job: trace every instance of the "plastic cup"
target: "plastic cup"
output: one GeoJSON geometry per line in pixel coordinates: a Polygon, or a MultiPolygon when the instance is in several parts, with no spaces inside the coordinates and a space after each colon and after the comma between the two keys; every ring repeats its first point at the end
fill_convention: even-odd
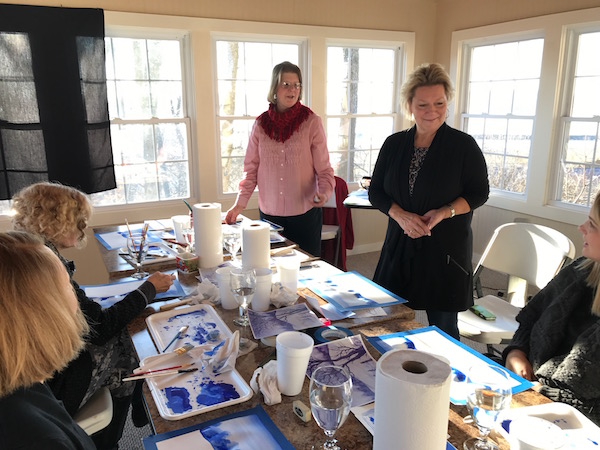
{"type": "Polygon", "coordinates": [[[175,238],[177,242],[182,243],[187,243],[186,237],[184,236],[183,231],[184,229],[188,229],[191,227],[190,222],[190,215],[178,215],[170,217],[173,222],[173,229],[175,234],[175,238]]]}
{"type": "Polygon", "coordinates": [[[314,343],[313,338],[304,333],[296,331],[286,331],[278,335],[276,339],[277,365],[277,378],[278,388],[282,395],[293,396],[300,394],[302,390],[308,364],[313,349],[314,343]]]}
{"type": "Polygon", "coordinates": [[[230,274],[233,267],[223,267],[216,270],[216,274],[219,291],[219,295],[221,299],[221,306],[225,309],[237,309],[239,306],[231,290],[230,283],[230,274]]]}
{"type": "Polygon", "coordinates": [[[280,283],[285,287],[289,289],[293,292],[296,292],[298,283],[300,262],[299,258],[287,258],[283,257],[277,260],[277,268],[279,275],[280,283]]]}
{"type": "Polygon", "coordinates": [[[256,286],[255,291],[250,308],[255,311],[268,311],[270,304],[270,298],[272,279],[272,272],[270,268],[255,268],[256,278],[256,286]]]}

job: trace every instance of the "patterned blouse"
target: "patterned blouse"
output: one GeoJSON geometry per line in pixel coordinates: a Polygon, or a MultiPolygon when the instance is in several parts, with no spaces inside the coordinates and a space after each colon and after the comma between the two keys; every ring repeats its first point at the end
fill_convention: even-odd
{"type": "Polygon", "coordinates": [[[413,194],[413,189],[419,172],[422,166],[424,160],[428,151],[429,147],[414,147],[414,152],[410,164],[408,181],[409,183],[409,192],[411,197],[413,194]]]}

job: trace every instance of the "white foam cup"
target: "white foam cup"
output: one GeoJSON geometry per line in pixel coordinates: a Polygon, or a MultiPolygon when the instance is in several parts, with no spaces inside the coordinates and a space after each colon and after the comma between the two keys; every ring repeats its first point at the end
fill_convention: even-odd
{"type": "Polygon", "coordinates": [[[256,286],[254,295],[250,307],[253,311],[267,311],[270,305],[270,298],[272,279],[272,272],[270,268],[255,268],[256,280],[256,286]]]}
{"type": "Polygon", "coordinates": [[[219,295],[221,299],[221,306],[225,309],[235,309],[239,307],[239,305],[236,300],[231,290],[230,281],[230,274],[233,267],[223,267],[216,270],[216,274],[219,291],[219,295]]]}
{"type": "Polygon", "coordinates": [[[297,292],[298,279],[299,275],[300,259],[293,257],[282,257],[277,260],[277,270],[279,274],[279,278],[281,285],[289,289],[293,292],[297,292]]]}
{"type": "Polygon", "coordinates": [[[304,381],[308,364],[314,345],[313,338],[304,333],[296,331],[287,331],[279,334],[276,339],[277,365],[277,382],[279,391],[284,395],[289,396],[294,396],[300,394],[304,381]]]}
{"type": "Polygon", "coordinates": [[[177,242],[181,243],[185,243],[187,242],[183,232],[184,229],[190,229],[190,215],[177,215],[171,217],[173,224],[173,229],[175,234],[175,238],[177,242]]]}

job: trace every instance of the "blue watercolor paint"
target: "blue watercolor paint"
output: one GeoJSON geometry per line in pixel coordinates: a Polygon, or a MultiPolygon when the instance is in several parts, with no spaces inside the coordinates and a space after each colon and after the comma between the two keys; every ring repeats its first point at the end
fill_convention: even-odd
{"type": "Polygon", "coordinates": [[[166,387],[163,391],[167,399],[166,405],[170,409],[176,414],[180,414],[184,412],[192,409],[189,399],[189,392],[185,388],[175,387],[166,387]]]}
{"type": "Polygon", "coordinates": [[[466,379],[466,375],[462,372],[459,370],[455,368],[451,368],[452,372],[454,376],[453,380],[456,381],[460,382],[464,382],[466,379]]]}
{"type": "Polygon", "coordinates": [[[233,385],[226,383],[217,383],[213,381],[208,381],[210,382],[201,385],[201,393],[197,396],[196,400],[199,405],[210,406],[216,404],[239,398],[240,396],[233,385]]]}
{"type": "Polygon", "coordinates": [[[211,445],[215,450],[230,450],[236,448],[241,448],[240,443],[234,442],[229,439],[229,432],[225,430],[219,429],[218,424],[206,428],[200,431],[203,436],[211,445]]]}

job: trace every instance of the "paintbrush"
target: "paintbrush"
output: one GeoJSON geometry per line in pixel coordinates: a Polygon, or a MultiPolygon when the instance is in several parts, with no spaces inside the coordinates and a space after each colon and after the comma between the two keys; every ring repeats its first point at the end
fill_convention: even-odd
{"type": "Polygon", "coordinates": [[[143,375],[139,375],[127,377],[122,379],[122,381],[131,381],[143,379],[159,377],[163,376],[174,375],[193,372],[198,371],[198,368],[191,368],[189,369],[180,369],[169,371],[165,371],[157,373],[151,373],[143,375]]]}
{"type": "Polygon", "coordinates": [[[172,371],[178,369],[186,369],[194,365],[195,364],[193,361],[192,363],[162,368],[143,371],[135,372],[135,371],[130,375],[128,377],[138,376],[155,373],[159,373],[165,371],[172,371]]]}
{"type": "Polygon", "coordinates": [[[182,327],[181,327],[178,332],[163,350],[162,353],[166,352],[166,351],[176,340],[180,339],[184,332],[185,333],[187,331],[188,327],[187,325],[182,327]]]}

